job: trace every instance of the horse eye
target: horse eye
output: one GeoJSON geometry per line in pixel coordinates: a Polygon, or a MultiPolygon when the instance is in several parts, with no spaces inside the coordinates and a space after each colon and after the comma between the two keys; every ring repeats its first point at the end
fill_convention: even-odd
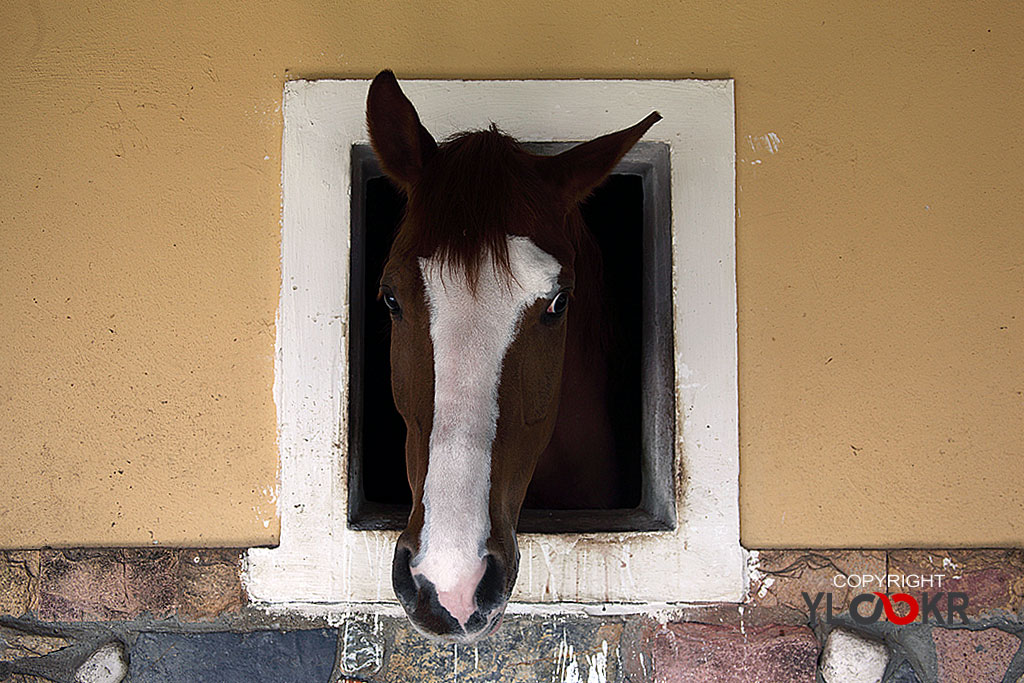
{"type": "Polygon", "coordinates": [[[568,305],[569,295],[567,291],[563,290],[556,295],[551,301],[546,310],[546,313],[554,316],[558,316],[564,313],[568,305]]]}
{"type": "Polygon", "coordinates": [[[381,293],[381,297],[389,310],[393,314],[398,314],[401,310],[397,299],[389,288],[382,288],[381,293]]]}

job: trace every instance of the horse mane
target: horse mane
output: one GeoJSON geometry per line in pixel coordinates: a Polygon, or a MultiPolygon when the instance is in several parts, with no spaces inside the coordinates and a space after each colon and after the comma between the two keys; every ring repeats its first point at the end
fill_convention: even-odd
{"type": "Polygon", "coordinates": [[[463,272],[471,288],[475,288],[481,268],[489,254],[492,267],[512,278],[506,234],[529,237],[537,246],[574,270],[576,278],[570,334],[583,334],[592,341],[582,345],[604,349],[607,339],[599,323],[602,318],[601,251],[585,226],[577,205],[565,206],[537,169],[534,155],[524,150],[518,141],[492,124],[489,129],[459,133],[442,143],[427,162],[420,180],[410,189],[405,216],[395,240],[392,253],[407,253],[436,258],[449,273],[463,272]]]}
{"type": "Polygon", "coordinates": [[[404,228],[398,236],[402,249],[411,249],[416,255],[437,257],[450,271],[464,271],[471,287],[475,287],[484,255],[489,253],[495,267],[511,276],[506,238],[510,231],[536,240],[539,226],[552,219],[550,206],[553,200],[531,162],[530,156],[516,141],[493,125],[487,130],[463,132],[444,142],[426,164],[421,180],[411,188],[404,228]]]}

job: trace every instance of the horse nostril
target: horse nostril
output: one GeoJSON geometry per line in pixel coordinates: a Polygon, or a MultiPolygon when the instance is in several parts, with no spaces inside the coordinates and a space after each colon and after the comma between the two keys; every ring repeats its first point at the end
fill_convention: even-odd
{"type": "Polygon", "coordinates": [[[475,637],[481,634],[486,635],[497,621],[495,617],[498,612],[502,611],[506,600],[505,589],[505,572],[501,563],[495,556],[489,554],[486,558],[486,569],[474,592],[474,598],[476,609],[465,625],[465,631],[475,637]]]}
{"type": "Polygon", "coordinates": [[[486,614],[501,606],[505,600],[505,572],[502,566],[493,554],[488,554],[486,558],[486,570],[475,592],[476,605],[479,612],[486,614]]]}
{"type": "Polygon", "coordinates": [[[412,575],[410,565],[412,557],[411,551],[407,548],[401,547],[396,549],[393,562],[392,575],[393,587],[398,598],[409,610],[415,606],[417,599],[417,587],[412,575]]]}

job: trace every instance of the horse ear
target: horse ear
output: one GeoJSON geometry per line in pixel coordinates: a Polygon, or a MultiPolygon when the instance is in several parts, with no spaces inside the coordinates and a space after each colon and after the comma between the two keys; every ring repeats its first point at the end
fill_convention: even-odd
{"type": "Polygon", "coordinates": [[[658,112],[653,112],[640,122],[629,128],[602,136],[581,144],[552,157],[542,157],[539,162],[541,173],[557,186],[567,201],[573,203],[581,201],[609,175],[619,161],[647,131],[651,126],[662,118],[658,112]]]}
{"type": "Polygon", "coordinates": [[[392,71],[384,70],[375,77],[370,86],[367,102],[367,120],[371,143],[385,173],[407,190],[418,180],[424,165],[437,148],[435,140],[421,123],[414,107],[402,91],[392,71]]]}

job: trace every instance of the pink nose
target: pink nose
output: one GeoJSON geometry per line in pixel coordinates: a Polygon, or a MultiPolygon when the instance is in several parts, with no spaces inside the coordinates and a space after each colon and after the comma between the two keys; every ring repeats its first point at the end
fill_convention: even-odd
{"type": "Polygon", "coordinates": [[[470,570],[454,576],[445,576],[443,572],[423,572],[421,566],[411,567],[412,554],[408,548],[399,545],[395,554],[392,579],[396,594],[414,625],[425,634],[459,642],[471,642],[492,633],[494,625],[498,622],[508,597],[505,588],[505,573],[495,555],[489,555],[470,570]]]}
{"type": "MultiPolygon", "coordinates": [[[[481,580],[486,570],[486,562],[481,560],[478,567],[470,573],[458,578],[450,585],[450,589],[443,590],[444,583],[440,581],[433,581],[440,605],[465,628],[468,620],[477,610],[475,595],[481,580]]],[[[413,577],[422,576],[430,581],[431,577],[419,573],[416,567],[411,569],[413,577]]]]}

